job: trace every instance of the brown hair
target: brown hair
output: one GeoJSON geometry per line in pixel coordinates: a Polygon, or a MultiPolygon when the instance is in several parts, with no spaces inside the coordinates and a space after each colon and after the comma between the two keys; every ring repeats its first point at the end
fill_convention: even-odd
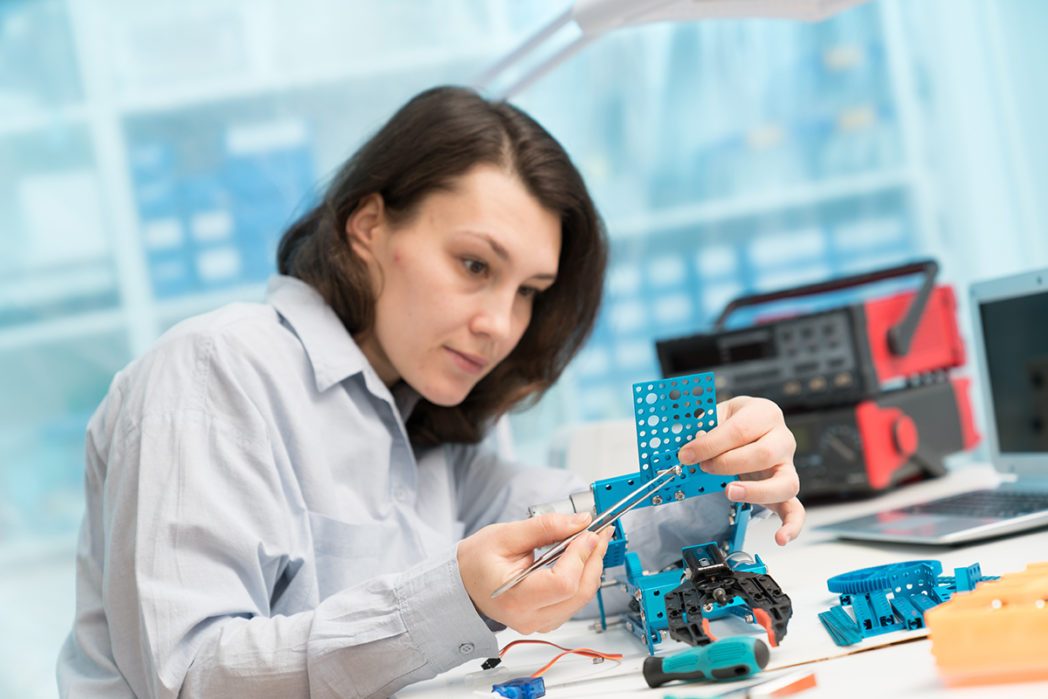
{"type": "Polygon", "coordinates": [[[344,233],[347,220],[367,195],[379,194],[393,223],[409,221],[426,194],[451,187],[454,179],[479,164],[493,164],[512,171],[542,206],[560,216],[562,240],[556,283],[536,298],[530,324],[513,352],[479,382],[460,404],[444,408],[422,399],[407,422],[409,436],[416,446],[479,441],[493,420],[527,398],[537,399],[552,385],[591,332],[600,303],[607,252],[604,228],[582,179],[561,145],[525,112],[505,102],[489,102],[470,89],[438,86],[412,98],[340,168],[319,204],[296,221],[284,234],[276,256],[280,273],[296,277],[315,287],[353,336],[372,328],[374,318],[374,299],[367,267],[353,252],[344,233]]]}

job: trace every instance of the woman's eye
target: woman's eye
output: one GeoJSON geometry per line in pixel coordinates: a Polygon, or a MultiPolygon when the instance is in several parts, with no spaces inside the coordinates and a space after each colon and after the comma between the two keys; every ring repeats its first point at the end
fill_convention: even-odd
{"type": "Polygon", "coordinates": [[[520,295],[528,299],[533,299],[540,293],[539,289],[532,287],[521,287],[519,291],[520,295]]]}
{"type": "Polygon", "coordinates": [[[472,275],[479,276],[485,273],[488,268],[487,264],[479,260],[471,258],[463,258],[462,262],[467,272],[472,275]]]}

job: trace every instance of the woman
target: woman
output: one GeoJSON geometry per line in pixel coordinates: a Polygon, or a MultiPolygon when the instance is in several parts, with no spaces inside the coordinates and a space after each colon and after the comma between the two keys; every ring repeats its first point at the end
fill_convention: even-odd
{"type": "MultiPolygon", "coordinates": [[[[437,88],[413,98],[344,165],[321,203],[284,234],[266,304],[236,304],[180,324],[117,377],[87,429],[87,511],[81,534],[76,621],[58,662],[60,692],[73,696],[383,696],[473,658],[493,657],[498,651],[491,629],[505,625],[526,633],[556,628],[593,598],[608,536],[580,536],[558,563],[493,600],[489,593],[528,563],[533,550],[583,528],[587,517],[556,515],[520,520],[529,504],[556,500],[583,486],[564,471],[516,470],[480,443],[494,418],[551,386],[590,332],[597,311],[606,256],[604,235],[585,186],[560,145],[523,112],[458,88],[437,88]]],[[[766,401],[739,398],[720,407],[721,425],[682,451],[681,458],[713,472],[747,476],[728,497],[767,504],[783,517],[780,545],[797,535],[803,518],[792,460],[793,441],[776,406],[766,401]]],[[[678,508],[676,530],[707,537],[706,509],[725,514],[727,499],[704,508],[678,508]]],[[[647,543],[678,552],[652,517],[647,543]]]]}

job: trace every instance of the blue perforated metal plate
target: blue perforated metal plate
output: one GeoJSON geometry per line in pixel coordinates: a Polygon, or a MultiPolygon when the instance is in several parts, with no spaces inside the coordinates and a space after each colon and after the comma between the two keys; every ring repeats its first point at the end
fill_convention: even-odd
{"type": "MultiPolygon", "coordinates": [[[[604,512],[624,497],[636,490],[644,481],[654,479],[660,472],[678,465],[677,451],[698,434],[712,430],[717,424],[714,376],[711,372],[643,382],[633,384],[632,394],[639,459],[639,474],[630,474],[596,481],[593,488],[597,513],[604,512]]],[[[638,507],[684,499],[722,490],[736,478],[705,473],[696,465],[682,466],[682,474],[659,489],[638,507]]]]}
{"type": "Polygon", "coordinates": [[[712,372],[632,384],[640,470],[649,480],[659,472],[678,464],[677,451],[698,433],[708,431],[717,425],[716,394],[712,372]]]}

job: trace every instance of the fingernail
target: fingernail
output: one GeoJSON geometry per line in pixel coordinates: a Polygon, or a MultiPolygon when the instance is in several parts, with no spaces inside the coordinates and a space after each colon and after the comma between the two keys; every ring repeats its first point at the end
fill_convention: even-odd
{"type": "Polygon", "coordinates": [[[573,520],[578,523],[583,524],[587,523],[591,520],[591,515],[587,512],[576,513],[573,517],[573,520]]]}
{"type": "Polygon", "coordinates": [[[728,499],[734,501],[741,501],[745,496],[745,488],[740,484],[733,482],[728,485],[725,492],[728,499]]]}
{"type": "Polygon", "coordinates": [[[694,450],[689,447],[683,447],[679,454],[679,457],[682,462],[694,463],[696,459],[694,454],[694,450]]]}

